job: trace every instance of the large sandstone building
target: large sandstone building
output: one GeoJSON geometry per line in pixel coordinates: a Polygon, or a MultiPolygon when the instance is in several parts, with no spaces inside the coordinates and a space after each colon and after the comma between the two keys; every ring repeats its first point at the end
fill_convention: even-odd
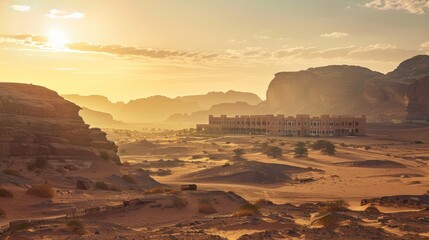
{"type": "Polygon", "coordinates": [[[343,115],[322,115],[319,117],[312,117],[308,115],[297,115],[296,117],[280,115],[245,115],[230,117],[223,115],[216,117],[209,115],[209,124],[197,124],[197,131],[202,133],[217,134],[246,134],[269,135],[292,136],[352,136],[350,135],[361,136],[366,134],[366,116],[359,117],[343,115]]]}

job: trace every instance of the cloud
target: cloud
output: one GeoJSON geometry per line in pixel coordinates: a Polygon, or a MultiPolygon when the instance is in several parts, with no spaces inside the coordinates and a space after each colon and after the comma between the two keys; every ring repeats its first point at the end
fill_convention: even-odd
{"type": "Polygon", "coordinates": [[[373,44],[371,45],[362,47],[354,46],[348,46],[335,48],[321,49],[313,47],[297,47],[280,50],[273,53],[273,57],[278,58],[314,59],[336,59],[359,60],[385,61],[390,62],[401,61],[404,59],[423,53],[421,50],[403,49],[390,44],[373,44]]]}
{"type": "Polygon", "coordinates": [[[349,36],[349,34],[344,32],[334,32],[330,33],[327,33],[319,35],[324,38],[338,38],[345,37],[349,36]]]}
{"type": "Polygon", "coordinates": [[[15,5],[17,4],[13,5],[12,4],[11,8],[17,11],[24,12],[26,12],[30,10],[31,8],[30,6],[24,5],[15,5]]]}
{"type": "Polygon", "coordinates": [[[429,41],[423,43],[419,46],[422,48],[429,51],[429,41]]]}
{"type": "Polygon", "coordinates": [[[230,39],[229,38],[229,42],[234,43],[245,43],[248,41],[244,40],[230,39]]]}
{"type": "Polygon", "coordinates": [[[68,49],[72,50],[88,52],[104,53],[117,55],[120,56],[132,56],[154,58],[162,59],[165,58],[188,58],[209,59],[214,58],[218,56],[218,54],[212,53],[205,53],[185,51],[166,50],[160,49],[161,50],[146,48],[141,48],[119,45],[108,45],[92,44],[84,42],[80,42],[76,43],[71,43],[66,46],[68,49]]]}
{"type": "Polygon", "coordinates": [[[255,36],[254,37],[254,38],[264,40],[268,40],[272,38],[270,36],[262,35],[257,35],[255,36]]]}
{"type": "Polygon", "coordinates": [[[373,1],[367,3],[363,6],[380,10],[404,10],[414,14],[424,14],[428,12],[429,12],[429,0],[371,0],[373,1]]]}
{"type": "MultiPolygon", "coordinates": [[[[113,55],[130,59],[143,59],[162,60],[165,62],[182,62],[205,63],[228,66],[232,64],[246,64],[250,62],[273,65],[280,64],[286,61],[333,61],[337,62],[358,61],[363,61],[388,62],[392,63],[401,61],[419,54],[426,54],[429,50],[429,42],[423,43],[415,49],[404,49],[391,44],[373,44],[366,46],[347,46],[332,48],[321,49],[313,46],[307,47],[290,47],[273,50],[259,47],[251,47],[228,49],[223,52],[214,53],[206,52],[143,48],[116,44],[112,45],[95,44],[86,42],[75,42],[66,45],[64,51],[73,51],[87,53],[93,53],[113,55]]],[[[45,50],[50,50],[47,37],[29,34],[20,34],[18,35],[0,35],[0,44],[3,37],[5,43],[12,43],[18,45],[30,46],[45,50]]]]}
{"type": "Polygon", "coordinates": [[[10,35],[4,34],[6,35],[0,35],[0,37],[11,40],[15,41],[19,41],[23,42],[28,45],[42,45],[48,42],[49,41],[47,37],[39,35],[25,34],[10,35]]]}
{"type": "Polygon", "coordinates": [[[82,19],[84,16],[84,14],[80,12],[76,12],[68,13],[64,11],[56,9],[52,9],[46,16],[52,19],[82,19]]]}

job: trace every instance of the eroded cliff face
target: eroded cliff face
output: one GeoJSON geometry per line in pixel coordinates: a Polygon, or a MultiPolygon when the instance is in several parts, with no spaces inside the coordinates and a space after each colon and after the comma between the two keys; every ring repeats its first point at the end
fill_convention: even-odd
{"type": "Polygon", "coordinates": [[[330,66],[310,69],[297,72],[282,72],[276,74],[267,91],[267,100],[263,107],[272,112],[292,115],[304,113],[313,115],[328,114],[336,114],[367,115],[370,121],[376,121],[388,119],[402,119],[410,115],[425,118],[429,109],[424,96],[429,95],[429,86],[422,80],[422,76],[429,76],[429,56],[421,55],[405,61],[394,71],[386,75],[362,67],[352,66],[330,66]]]}
{"type": "Polygon", "coordinates": [[[409,100],[409,103],[407,107],[408,114],[408,119],[420,119],[429,120],[429,76],[418,80],[413,83],[408,87],[407,92],[407,96],[409,100]]]}
{"type": "Polygon", "coordinates": [[[0,157],[48,155],[70,157],[92,157],[97,158],[102,157],[118,163],[119,159],[117,155],[117,147],[113,142],[106,140],[106,134],[97,128],[90,129],[89,125],[85,124],[79,115],[80,107],[70,102],[65,100],[55,92],[43,87],[28,84],[8,83],[0,83],[0,157]]]}

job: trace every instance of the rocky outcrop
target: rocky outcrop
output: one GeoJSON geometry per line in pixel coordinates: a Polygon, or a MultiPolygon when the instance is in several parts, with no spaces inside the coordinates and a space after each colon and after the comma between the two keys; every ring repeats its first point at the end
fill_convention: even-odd
{"type": "Polygon", "coordinates": [[[409,86],[407,90],[408,104],[407,109],[408,115],[408,119],[420,119],[429,120],[429,76],[418,80],[414,82],[409,86]]]}
{"type": "Polygon", "coordinates": [[[57,156],[103,158],[116,162],[120,162],[117,153],[117,147],[113,142],[106,140],[106,134],[97,128],[89,128],[78,114],[80,107],[70,102],[65,100],[55,92],[43,87],[33,85],[13,83],[0,83],[0,157],[25,156],[51,155],[57,156]]]}
{"type": "Polygon", "coordinates": [[[297,72],[285,72],[277,73],[271,82],[267,91],[267,101],[258,107],[259,112],[281,113],[290,115],[304,113],[315,115],[326,114],[336,114],[367,115],[370,121],[376,121],[388,119],[403,119],[411,115],[420,119],[426,117],[429,110],[425,93],[429,92],[429,86],[423,76],[429,76],[429,56],[421,55],[405,61],[394,71],[385,75],[362,67],[345,65],[314,68],[297,72]]]}

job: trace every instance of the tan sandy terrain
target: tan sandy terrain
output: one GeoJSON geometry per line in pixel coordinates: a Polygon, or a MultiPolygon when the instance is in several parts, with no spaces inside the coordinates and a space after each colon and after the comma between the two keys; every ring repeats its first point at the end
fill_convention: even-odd
{"type": "Polygon", "coordinates": [[[12,168],[19,170],[19,177],[0,173],[2,181],[1,187],[12,192],[13,198],[1,198],[0,206],[7,214],[0,220],[0,225],[5,226],[4,239],[122,239],[199,239],[418,239],[429,239],[429,196],[424,194],[429,190],[429,139],[421,132],[428,131],[428,127],[394,128],[383,125],[370,127],[367,137],[329,138],[337,146],[335,155],[325,155],[309,146],[320,138],[307,138],[233,135],[229,136],[202,136],[168,131],[160,133],[144,133],[136,131],[107,129],[108,138],[118,143],[122,166],[100,160],[79,159],[61,160],[50,159],[48,167],[30,172],[22,162],[31,161],[11,158],[1,162],[1,169],[12,168]],[[32,184],[46,182],[54,187],[56,194],[51,198],[42,198],[26,193],[32,184]],[[294,157],[295,144],[300,141],[305,142],[309,149],[308,157],[294,157]],[[264,149],[268,146],[277,146],[283,150],[283,156],[274,158],[266,155],[264,149]],[[181,184],[197,184],[199,191],[180,191],[181,184]],[[89,190],[76,189],[77,180],[89,181],[89,190]],[[245,154],[239,158],[234,156],[233,149],[242,148],[245,154]],[[7,228],[9,222],[21,219],[32,221],[14,223],[14,227],[7,228]],[[97,181],[106,183],[109,188],[104,190],[96,186],[97,181]],[[70,163],[77,167],[69,170],[70,163]],[[397,196],[389,199],[382,196],[397,196]]]}

